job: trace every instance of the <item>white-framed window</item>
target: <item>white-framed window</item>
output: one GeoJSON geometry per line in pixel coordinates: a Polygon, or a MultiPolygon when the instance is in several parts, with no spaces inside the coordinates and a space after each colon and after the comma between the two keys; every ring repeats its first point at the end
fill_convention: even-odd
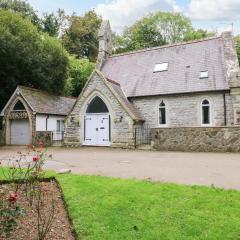
{"type": "Polygon", "coordinates": [[[168,67],[169,63],[167,62],[163,62],[165,63],[159,63],[155,64],[154,68],[154,72],[159,72],[168,71],[168,67]]]}
{"type": "Polygon", "coordinates": [[[205,79],[209,77],[209,72],[207,71],[201,71],[200,74],[200,79],[205,79]]]}
{"type": "Polygon", "coordinates": [[[211,125],[211,108],[210,101],[206,99],[204,99],[201,104],[201,124],[204,125],[211,125]]]}
{"type": "Polygon", "coordinates": [[[158,125],[161,126],[166,126],[167,122],[166,106],[167,105],[163,102],[165,101],[161,101],[160,105],[159,103],[158,116],[158,125]]]}
{"type": "Polygon", "coordinates": [[[57,132],[63,132],[64,130],[64,120],[57,120],[57,132]]]}

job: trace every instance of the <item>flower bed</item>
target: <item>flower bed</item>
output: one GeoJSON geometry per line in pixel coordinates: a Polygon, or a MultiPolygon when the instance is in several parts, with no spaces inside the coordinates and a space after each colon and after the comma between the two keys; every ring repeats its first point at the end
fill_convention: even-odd
{"type": "Polygon", "coordinates": [[[6,181],[0,183],[0,239],[4,239],[20,240],[27,239],[38,240],[63,239],[73,240],[75,239],[69,219],[60,188],[55,179],[51,178],[48,179],[44,178],[45,174],[42,168],[46,160],[51,157],[43,147],[44,143],[40,141],[37,146],[30,145],[28,150],[26,153],[18,152],[17,155],[7,160],[7,164],[0,160],[0,169],[6,181]],[[7,171],[1,167],[3,164],[8,166],[7,171]]]}
{"type": "MultiPolygon", "coordinates": [[[[47,228],[47,223],[51,218],[51,214],[54,213],[52,217],[53,217],[52,222],[45,238],[47,240],[53,239],[56,240],[75,240],[76,238],[73,229],[69,220],[68,213],[65,207],[64,201],[62,197],[61,190],[58,184],[54,178],[44,179],[44,180],[40,182],[40,186],[43,193],[44,191],[44,204],[41,203],[41,215],[45,221],[45,225],[47,228]]],[[[20,212],[22,208],[23,210],[22,214],[16,218],[16,226],[9,237],[5,236],[0,237],[0,239],[19,240],[26,240],[24,239],[34,240],[38,239],[38,215],[37,210],[38,200],[34,199],[31,205],[29,203],[29,198],[26,194],[25,189],[26,184],[23,182],[19,183],[17,195],[8,193],[14,192],[14,185],[6,181],[2,181],[0,184],[0,193],[4,201],[8,203],[13,210],[17,206],[20,212]]],[[[1,231],[1,225],[0,227],[0,233],[1,231]]]]}

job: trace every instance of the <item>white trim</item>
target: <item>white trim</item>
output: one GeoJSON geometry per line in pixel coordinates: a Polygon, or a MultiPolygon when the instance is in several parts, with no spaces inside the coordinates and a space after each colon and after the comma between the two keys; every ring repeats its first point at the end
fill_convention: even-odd
{"type": "Polygon", "coordinates": [[[158,115],[157,120],[157,126],[160,128],[168,127],[168,120],[167,115],[168,117],[167,105],[166,100],[161,99],[159,103],[158,101],[157,110],[157,117],[158,115]],[[159,112],[160,108],[165,108],[165,115],[166,123],[164,124],[160,124],[159,119],[160,121],[159,117],[160,119],[160,113],[159,115],[160,111],[159,112]],[[163,102],[165,105],[164,107],[159,105],[163,102]]]}
{"type": "Polygon", "coordinates": [[[202,127],[211,127],[213,124],[213,106],[212,101],[208,98],[203,98],[200,103],[200,119],[201,123],[200,121],[202,127]],[[208,124],[204,124],[203,121],[203,109],[202,107],[204,106],[209,106],[209,122],[208,124]],[[206,100],[210,103],[208,104],[204,104],[203,106],[203,101],[205,101],[206,100]]]}

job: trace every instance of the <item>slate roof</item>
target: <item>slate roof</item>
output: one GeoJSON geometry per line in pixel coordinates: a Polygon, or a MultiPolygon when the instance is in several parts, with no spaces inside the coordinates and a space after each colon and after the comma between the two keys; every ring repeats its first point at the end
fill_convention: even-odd
{"type": "Polygon", "coordinates": [[[137,51],[124,54],[114,55],[109,58],[103,67],[101,71],[105,77],[113,80],[119,83],[127,97],[170,94],[194,92],[210,91],[225,90],[229,89],[225,71],[224,47],[222,37],[214,37],[212,38],[189,42],[182,43],[137,51]],[[162,72],[154,72],[154,64],[168,62],[169,66],[168,71],[162,72]],[[209,79],[200,79],[200,71],[209,71],[209,79]]]}
{"type": "Polygon", "coordinates": [[[39,90],[32,88],[20,86],[18,86],[18,88],[20,92],[32,109],[34,111],[37,113],[51,114],[56,115],[67,115],[71,110],[76,100],[75,98],[61,96],[53,95],[49,93],[39,90]]]}

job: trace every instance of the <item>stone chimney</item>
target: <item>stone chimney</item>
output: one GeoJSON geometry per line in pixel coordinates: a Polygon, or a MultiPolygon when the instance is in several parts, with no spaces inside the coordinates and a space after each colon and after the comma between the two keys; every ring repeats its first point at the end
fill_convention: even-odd
{"type": "Polygon", "coordinates": [[[108,20],[105,20],[103,21],[98,34],[99,42],[99,51],[97,61],[97,67],[95,67],[99,70],[101,70],[101,69],[108,58],[112,53],[112,34],[110,24],[108,20]]]}
{"type": "Polygon", "coordinates": [[[223,41],[224,47],[224,53],[226,66],[225,67],[226,72],[227,76],[227,81],[228,79],[229,83],[230,88],[240,88],[239,62],[238,60],[236,48],[234,40],[232,34],[232,32],[223,32],[221,35],[223,41]]]}

